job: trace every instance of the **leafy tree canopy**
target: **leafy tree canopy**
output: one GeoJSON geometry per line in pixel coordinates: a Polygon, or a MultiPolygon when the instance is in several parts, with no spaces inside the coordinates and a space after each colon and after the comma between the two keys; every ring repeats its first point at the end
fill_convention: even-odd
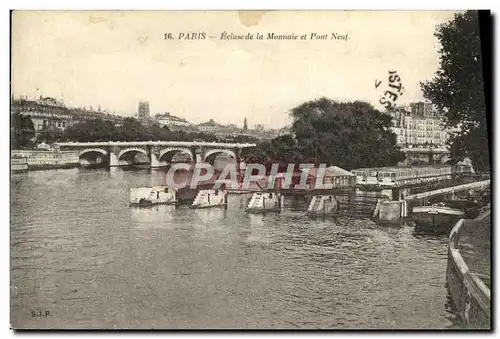
{"type": "Polygon", "coordinates": [[[450,146],[451,155],[455,162],[469,156],[476,170],[489,170],[488,134],[484,90],[481,45],[478,15],[478,11],[468,11],[460,14],[456,14],[454,19],[437,27],[435,35],[441,43],[440,56],[440,66],[432,80],[421,83],[421,87],[425,98],[429,99],[437,108],[444,112],[446,127],[459,127],[460,131],[450,138],[450,146]]]}
{"type": "Polygon", "coordinates": [[[341,103],[325,98],[315,100],[306,102],[291,110],[291,115],[293,122],[291,130],[294,136],[286,135],[261,144],[249,154],[248,159],[255,161],[276,161],[289,163],[298,162],[333,165],[348,169],[395,165],[406,157],[396,145],[396,136],[390,129],[392,117],[377,110],[367,103],[358,101],[341,103]]]}
{"type": "Polygon", "coordinates": [[[184,131],[171,131],[166,127],[161,127],[157,124],[153,124],[149,126],[142,125],[137,119],[129,117],[124,119],[122,124],[117,126],[114,123],[100,119],[90,120],[70,126],[60,135],[52,141],[76,141],[81,142],[104,141],[191,141],[195,140],[212,141],[218,141],[215,136],[202,133],[188,133],[184,131]]]}
{"type": "Polygon", "coordinates": [[[29,116],[24,116],[17,112],[11,115],[11,148],[14,149],[26,147],[32,145],[32,139],[35,134],[33,122],[29,116]]]}

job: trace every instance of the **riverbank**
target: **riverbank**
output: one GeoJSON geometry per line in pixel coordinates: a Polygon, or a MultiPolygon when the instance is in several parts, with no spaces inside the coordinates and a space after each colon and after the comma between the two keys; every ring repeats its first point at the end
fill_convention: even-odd
{"type": "Polygon", "coordinates": [[[491,219],[491,212],[489,207],[474,220],[467,220],[463,219],[458,222],[450,233],[447,270],[447,282],[452,301],[452,312],[457,314],[467,328],[491,329],[491,243],[490,239],[491,219]]]}

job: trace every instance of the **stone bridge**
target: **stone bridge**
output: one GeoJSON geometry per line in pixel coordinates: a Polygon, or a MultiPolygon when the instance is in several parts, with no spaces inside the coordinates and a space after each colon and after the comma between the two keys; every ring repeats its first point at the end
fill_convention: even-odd
{"type": "Polygon", "coordinates": [[[245,148],[255,147],[255,144],[199,142],[157,141],[117,142],[63,142],[55,144],[62,150],[77,151],[81,163],[90,164],[96,164],[104,162],[108,163],[110,167],[132,165],[138,163],[137,155],[142,154],[144,159],[148,159],[151,167],[155,168],[167,166],[173,161],[174,157],[183,157],[193,163],[202,162],[213,164],[218,156],[225,155],[235,159],[238,164],[240,163],[241,150],[245,148]]]}

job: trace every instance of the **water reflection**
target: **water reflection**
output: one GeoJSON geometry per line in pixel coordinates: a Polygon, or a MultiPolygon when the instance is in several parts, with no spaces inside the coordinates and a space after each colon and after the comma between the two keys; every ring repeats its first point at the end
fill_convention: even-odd
{"type": "Polygon", "coordinates": [[[147,209],[128,207],[128,191],[130,187],[157,184],[162,180],[162,172],[147,170],[134,171],[117,169],[106,170],[71,170],[31,172],[15,176],[11,183],[11,283],[12,291],[11,314],[13,326],[33,327],[54,326],[69,328],[95,327],[165,328],[444,328],[450,325],[445,306],[446,238],[414,236],[412,226],[392,228],[379,226],[370,221],[345,218],[311,220],[299,212],[259,215],[245,213],[242,202],[249,196],[230,196],[228,209],[194,209],[162,205],[147,209]],[[40,319],[29,317],[32,307],[51,309],[55,316],[40,319]]]}

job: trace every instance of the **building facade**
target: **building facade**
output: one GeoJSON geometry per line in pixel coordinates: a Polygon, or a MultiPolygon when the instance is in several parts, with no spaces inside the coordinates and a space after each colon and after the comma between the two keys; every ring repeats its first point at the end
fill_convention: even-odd
{"type": "Polygon", "coordinates": [[[414,102],[409,104],[411,115],[415,117],[426,118],[438,118],[438,112],[436,111],[431,103],[421,102],[414,102]]]}
{"type": "Polygon", "coordinates": [[[170,113],[166,112],[164,113],[159,113],[154,116],[154,120],[162,127],[166,126],[170,129],[180,129],[191,126],[191,125],[188,121],[184,119],[170,114],[170,113]]]}
{"type": "Polygon", "coordinates": [[[35,139],[41,131],[48,129],[56,129],[63,131],[69,126],[89,120],[98,119],[102,119],[106,121],[110,121],[117,125],[121,123],[123,119],[121,116],[93,110],[92,107],[90,109],[82,108],[69,108],[61,101],[48,97],[41,97],[37,99],[17,98],[19,99],[12,98],[11,105],[11,114],[17,113],[25,117],[29,117],[32,121],[35,133],[35,139]]]}
{"type": "Polygon", "coordinates": [[[201,123],[196,126],[201,132],[215,133],[224,128],[224,126],[216,122],[212,119],[211,119],[207,122],[201,123]]]}
{"type": "Polygon", "coordinates": [[[443,120],[437,112],[431,112],[432,105],[427,103],[413,103],[408,106],[412,109],[408,111],[408,107],[400,107],[389,113],[393,118],[391,130],[397,135],[397,144],[401,146],[427,146],[444,147],[451,134],[457,130],[443,128],[443,120]]]}
{"type": "Polygon", "coordinates": [[[196,125],[196,127],[199,131],[216,135],[218,137],[224,138],[227,137],[235,137],[240,136],[249,137],[257,139],[272,139],[277,137],[280,135],[286,134],[290,132],[289,129],[284,128],[282,129],[265,129],[264,125],[260,124],[254,125],[254,128],[248,128],[247,124],[247,129],[241,128],[234,124],[224,125],[220,124],[216,122],[212,119],[208,120],[210,121],[196,125]]]}

